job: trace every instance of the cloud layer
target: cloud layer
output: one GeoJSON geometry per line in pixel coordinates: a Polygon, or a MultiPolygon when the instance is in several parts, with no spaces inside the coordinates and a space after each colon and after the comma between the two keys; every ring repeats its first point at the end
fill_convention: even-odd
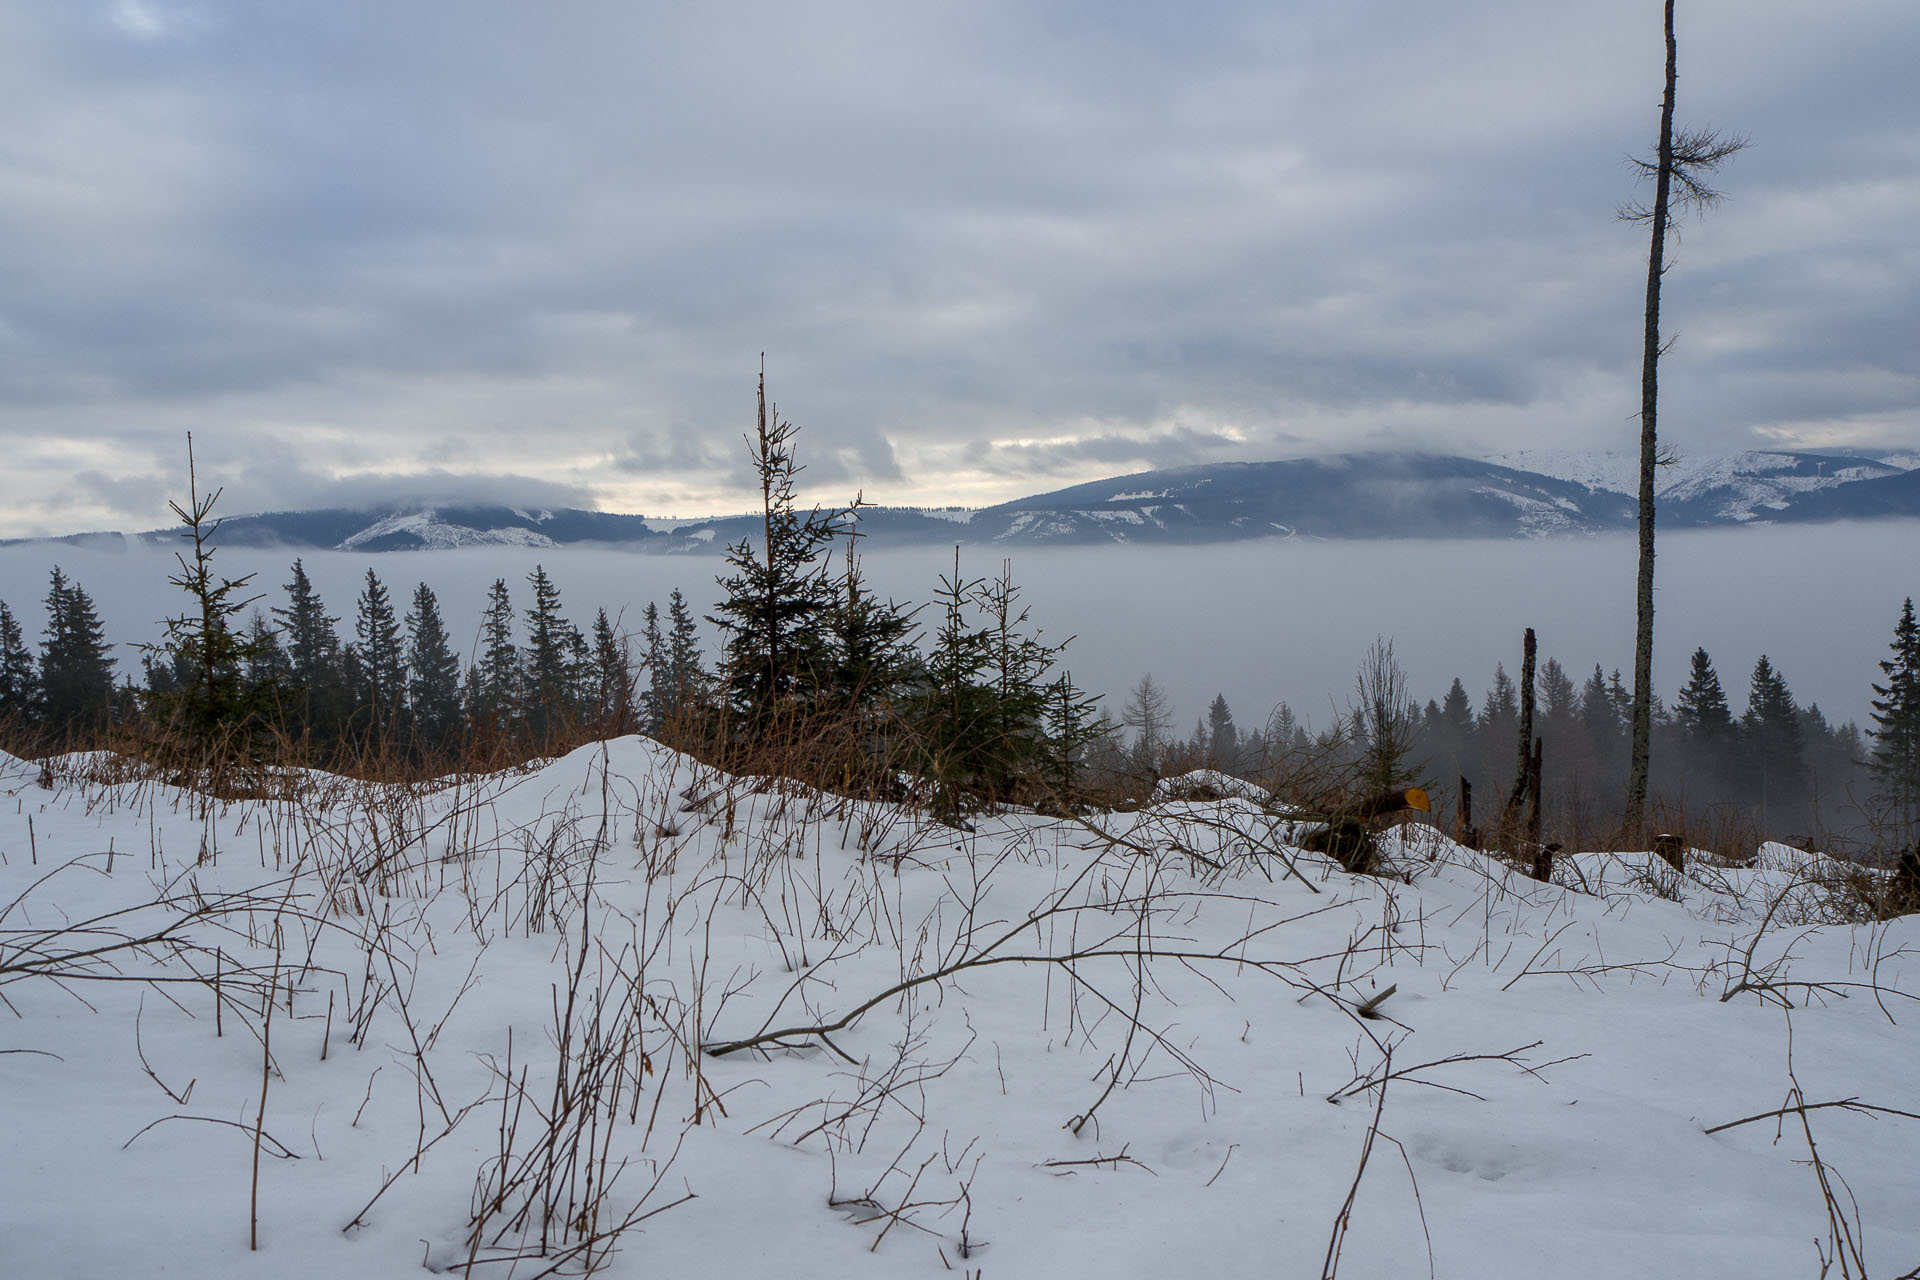
{"type": "MultiPolygon", "coordinates": [[[[802,427],[808,481],[827,497],[970,504],[1148,465],[1368,447],[1620,447],[1633,432],[1644,243],[1612,210],[1635,191],[1621,156],[1649,142],[1659,103],[1659,5],[1543,6],[1516,1],[1162,5],[1115,3],[581,5],[31,0],[0,13],[0,244],[0,535],[158,522],[183,473],[186,430],[238,511],[460,484],[674,515],[744,506],[741,445],[763,350],[773,397],[802,427]]],[[[1786,0],[1697,0],[1682,6],[1680,117],[1753,136],[1723,177],[1729,203],[1685,230],[1667,286],[1668,327],[1681,335],[1663,379],[1669,439],[1690,453],[1763,445],[1920,447],[1919,100],[1908,86],[1920,12],[1906,0],[1865,0],[1815,20],[1786,0]]]]}

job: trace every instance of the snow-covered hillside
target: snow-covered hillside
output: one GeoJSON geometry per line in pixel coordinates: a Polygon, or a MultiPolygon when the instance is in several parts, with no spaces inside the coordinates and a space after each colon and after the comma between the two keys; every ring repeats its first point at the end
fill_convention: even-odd
{"type": "Polygon", "coordinates": [[[1840,923],[1824,859],[1772,847],[1751,870],[1691,861],[1684,876],[1645,855],[1581,855],[1540,885],[1416,825],[1385,839],[1392,875],[1355,878],[1296,848],[1289,816],[1243,797],[1071,820],[1014,812],[955,831],[901,807],[847,801],[774,779],[728,777],[631,737],[527,770],[406,790],[304,775],[275,780],[275,798],[228,802],[114,774],[106,761],[0,762],[0,1026],[0,1274],[11,1276],[531,1277],[604,1264],[607,1276],[1406,1277],[1814,1276],[1838,1225],[1878,1276],[1920,1264],[1920,1121],[1832,1102],[1915,1112],[1916,921],[1840,923]],[[1830,1217],[1801,1116],[1734,1123],[1781,1108],[1796,1085],[1843,1220],[1830,1217]]]}
{"type": "MultiPolygon", "coordinates": [[[[1787,451],[1749,451],[1730,455],[1681,455],[1656,473],[1656,495],[1667,503],[1697,503],[1701,509],[1690,514],[1694,523],[1748,522],[1784,508],[1794,496],[1899,473],[1902,466],[1871,459],[1787,451]]],[[[1630,496],[1637,494],[1639,481],[1638,452],[1615,451],[1598,453],[1541,449],[1511,451],[1489,459],[1501,465],[1566,480],[1596,489],[1630,496]]]]}
{"type": "Polygon", "coordinates": [[[501,528],[477,529],[443,520],[437,512],[430,510],[384,517],[343,540],[338,549],[347,551],[382,548],[389,544],[401,544],[422,549],[444,549],[460,547],[505,545],[535,547],[552,547],[556,545],[551,538],[533,529],[514,526],[501,528]]]}

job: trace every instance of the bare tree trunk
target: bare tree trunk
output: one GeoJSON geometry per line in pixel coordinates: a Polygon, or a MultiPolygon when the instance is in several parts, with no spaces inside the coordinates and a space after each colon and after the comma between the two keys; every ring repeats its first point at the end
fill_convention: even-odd
{"type": "Polygon", "coordinates": [[[1530,627],[1525,629],[1523,640],[1523,656],[1519,700],[1519,719],[1517,739],[1516,793],[1524,789],[1530,764],[1535,708],[1535,680],[1537,649],[1537,641],[1535,631],[1530,627]]]}
{"type": "Polygon", "coordinates": [[[1524,633],[1518,716],[1515,780],[1503,810],[1501,824],[1503,832],[1510,833],[1527,793],[1532,758],[1537,642],[1534,630],[1528,627],[1524,633]]]}
{"type": "Polygon", "coordinates": [[[1659,314],[1673,165],[1673,128],[1678,49],[1674,32],[1674,0],[1665,0],[1665,89],[1662,106],[1654,202],[1649,220],[1651,225],[1644,322],[1639,493],[1639,551],[1636,599],[1636,635],[1629,779],[1624,818],[1624,832],[1630,844],[1643,828],[1649,780],[1652,691],[1653,596],[1655,549],[1655,479],[1657,464],[1657,367],[1661,349],[1659,314]]]}
{"type": "Polygon", "coordinates": [[[1537,848],[1541,841],[1543,816],[1542,785],[1544,745],[1543,739],[1537,737],[1533,743],[1527,777],[1528,815],[1527,820],[1527,840],[1537,848]]]}

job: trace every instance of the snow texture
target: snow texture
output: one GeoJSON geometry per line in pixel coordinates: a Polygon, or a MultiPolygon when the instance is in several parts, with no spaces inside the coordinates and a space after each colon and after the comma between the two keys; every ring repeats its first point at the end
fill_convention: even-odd
{"type": "MultiPolygon", "coordinates": [[[[644,739],[625,738],[511,773],[396,789],[301,773],[255,780],[261,799],[220,799],[133,776],[104,756],[0,764],[0,989],[8,1013],[0,1043],[0,1276],[252,1276],[314,1280],[453,1272],[522,1278],[604,1264],[606,1276],[948,1277],[1319,1276],[1349,1195],[1340,1277],[1812,1277],[1833,1228],[1799,1117],[1708,1129],[1781,1107],[1795,1079],[1805,1098],[1915,1111],[1915,921],[1847,922],[1839,865],[1777,846],[1743,869],[1692,854],[1683,873],[1643,853],[1568,856],[1542,885],[1416,824],[1382,837],[1392,875],[1356,878],[1287,844],[1293,825],[1257,792],[1076,819],[1010,812],[947,828],[902,807],[848,801],[776,779],[726,777],[644,739]],[[249,1249],[258,1127],[258,1252],[249,1249]]],[[[1872,1274],[1894,1276],[1920,1262],[1920,1120],[1828,1106],[1805,1114],[1872,1274]]]]}
{"type": "MultiPolygon", "coordinates": [[[[472,546],[499,546],[504,545],[547,548],[557,545],[547,535],[517,526],[480,530],[444,521],[433,511],[393,515],[381,519],[342,541],[337,549],[352,551],[399,534],[411,535],[419,539],[420,548],[436,550],[472,546]]],[[[534,516],[516,512],[531,520],[551,519],[551,512],[534,516]]]]}
{"type": "MultiPolygon", "coordinates": [[[[1717,497],[1715,516],[1743,523],[1785,507],[1792,496],[1897,472],[1908,464],[1892,460],[1822,458],[1812,462],[1813,474],[1798,474],[1810,464],[1802,455],[1784,451],[1750,451],[1729,455],[1681,456],[1656,472],[1656,498],[1673,502],[1717,497]]],[[[1638,495],[1639,453],[1616,451],[1598,453],[1541,449],[1510,451],[1488,459],[1494,463],[1630,496],[1638,495]]]]}

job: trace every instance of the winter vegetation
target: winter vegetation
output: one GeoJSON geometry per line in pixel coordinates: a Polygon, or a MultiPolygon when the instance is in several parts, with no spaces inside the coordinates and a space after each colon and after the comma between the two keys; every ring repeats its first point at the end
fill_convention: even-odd
{"type": "Polygon", "coordinates": [[[1655,724],[1652,821],[1623,826],[1630,698],[1618,671],[1573,676],[1525,635],[1518,682],[1497,659],[1488,691],[1419,701],[1386,637],[1360,655],[1348,708],[1316,731],[1284,704],[1246,728],[1220,695],[1187,734],[1151,674],[1112,710],[1074,684],[1060,644],[1033,629],[1010,563],[980,574],[959,553],[921,606],[878,598],[861,570],[859,507],[804,509],[795,498],[796,431],[763,396],[751,454],[764,494],[759,535],[729,547],[704,651],[700,613],[678,590],[630,623],[599,608],[583,630],[546,569],[490,586],[475,654],[463,663],[429,586],[402,603],[367,569],[347,634],[296,559],[277,598],[219,572],[214,492],[180,502],[179,610],[133,673],[117,671],[92,597],[55,568],[38,646],[0,605],[0,797],[0,996],[13,1016],[3,1053],[10,1274],[140,1272],[156,1257],[190,1274],[844,1274],[1102,1275],[1182,1270],[1202,1254],[1216,1274],[1895,1275],[1919,1261],[1910,1074],[1920,876],[1920,625],[1902,604],[1865,733],[1801,705],[1763,656],[1737,709],[1706,651],[1655,724]]]}
{"type": "Polygon", "coordinates": [[[275,767],[245,779],[171,776],[112,752],[0,761],[0,993],[11,1016],[0,1062],[8,1273],[330,1276],[607,1274],[1103,1276],[1179,1273],[1203,1256],[1213,1275],[1898,1275],[1920,1258],[1911,1092],[1914,880],[1772,843],[1743,867],[1701,849],[1560,855],[1543,876],[1417,822],[1377,831],[1368,875],[1312,851],[1319,815],[1218,771],[1163,779],[1153,801],[1126,809],[937,800],[978,777],[948,768],[919,795],[730,772],[636,735],[511,768],[402,783],[275,767]]]}
{"type": "Polygon", "coordinates": [[[1420,6],[888,6],[883,15],[779,6],[259,6],[124,0],[9,8],[8,266],[0,297],[0,1187],[0,1278],[855,1277],[1920,1280],[1920,642],[1910,537],[1920,528],[1916,128],[1914,5],[1788,6],[1420,6]],[[739,422],[738,355],[771,341],[818,424],[806,437],[767,395],[739,422]],[[1654,7],[1664,52],[1657,132],[1650,108],[1654,7]]]}
{"type": "MultiPolygon", "coordinates": [[[[538,564],[449,609],[427,581],[394,596],[376,568],[361,570],[360,591],[336,605],[295,559],[265,587],[259,577],[230,594],[231,690],[214,681],[210,696],[240,698],[257,755],[367,777],[421,777],[508,764],[636,730],[700,754],[725,750],[730,632],[727,588],[693,599],[676,587],[654,605],[570,608],[566,583],[538,564]],[[449,615],[481,619],[477,640],[454,635],[449,615]]],[[[1888,599],[1882,669],[1860,673],[1860,724],[1795,697],[1796,679],[1832,673],[1776,665],[1761,632],[1732,673],[1696,646],[1679,685],[1663,690],[1653,709],[1651,822],[1737,855],[1767,837],[1867,858],[1906,845],[1912,825],[1915,644],[1899,598],[1888,599]]],[[[859,701],[875,761],[883,738],[929,725],[930,661],[945,661],[949,709],[961,683],[986,679],[960,669],[993,649],[995,686],[1011,695],[1024,663],[1049,660],[1024,696],[1029,714],[1072,663],[1090,663],[1113,638],[1083,637],[1061,647],[1020,621],[1026,599],[1012,561],[970,567],[966,548],[919,605],[875,597],[852,536],[816,548],[827,684],[870,691],[859,701]]],[[[87,585],[54,567],[40,604],[0,602],[0,742],[22,757],[69,749],[161,750],[171,717],[196,715],[179,691],[210,692],[180,620],[201,615],[190,596],[145,651],[114,645],[87,585]]],[[[1370,731],[1355,727],[1356,694],[1243,708],[1237,695],[1179,707],[1162,680],[1195,675],[1164,668],[1071,713],[1076,786],[1116,803],[1146,796],[1153,778],[1208,766],[1258,778],[1353,759],[1370,731]]],[[[1569,669],[1548,652],[1536,676],[1547,838],[1586,848],[1616,843],[1626,766],[1626,680],[1612,668],[1569,669]]],[[[1451,821],[1463,777],[1481,806],[1502,804],[1515,779],[1519,645],[1436,687],[1406,689],[1406,772],[1432,792],[1441,821],[1451,821]]],[[[1204,644],[1168,660],[1197,660],[1204,644]]]]}

